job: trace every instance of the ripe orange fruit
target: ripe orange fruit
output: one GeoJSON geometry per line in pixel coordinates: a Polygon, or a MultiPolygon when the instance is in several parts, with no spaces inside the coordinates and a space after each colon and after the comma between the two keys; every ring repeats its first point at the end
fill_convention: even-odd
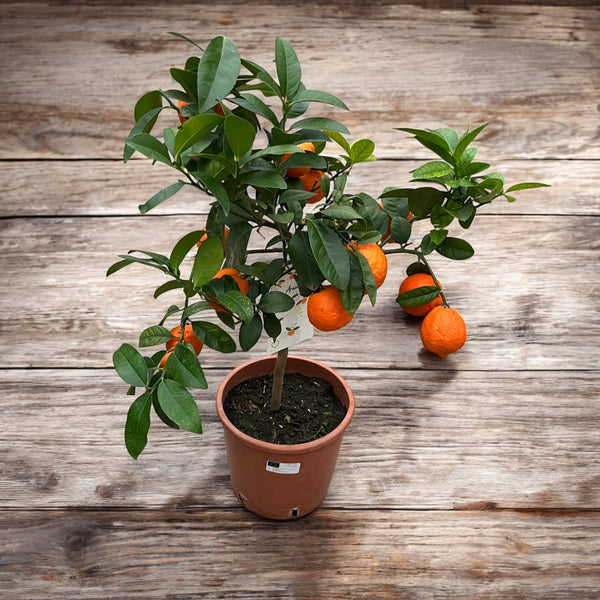
{"type": "Polygon", "coordinates": [[[159,368],[164,368],[169,357],[172,353],[172,351],[169,351],[164,355],[159,364],[159,368]]]}
{"type": "MultiPolygon", "coordinates": [[[[405,278],[400,285],[399,290],[399,294],[421,287],[430,286],[435,287],[435,283],[431,275],[427,273],[422,273],[415,273],[405,278]]],[[[443,304],[442,298],[438,295],[434,300],[426,304],[418,306],[407,306],[401,305],[402,309],[409,314],[420,317],[426,315],[435,307],[443,304]]]]}
{"type": "Polygon", "coordinates": [[[385,254],[378,244],[374,243],[369,244],[353,244],[354,248],[364,256],[369,264],[375,280],[376,286],[378,288],[382,285],[386,277],[388,267],[387,258],[385,254]]]}
{"type": "Polygon", "coordinates": [[[313,170],[311,169],[304,175],[299,178],[307,192],[314,192],[313,196],[306,201],[309,205],[317,202],[324,198],[324,195],[320,186],[321,179],[325,172],[318,170],[313,170]]]}
{"type": "MultiPolygon", "coordinates": [[[[310,167],[304,166],[299,167],[291,167],[287,169],[286,173],[287,177],[298,178],[306,174],[310,171],[310,167]]],[[[314,153],[315,149],[314,145],[310,142],[304,142],[296,145],[302,150],[314,153]]],[[[281,162],[287,160],[293,153],[288,153],[283,155],[281,162]]]]}
{"type": "Polygon", "coordinates": [[[309,320],[315,327],[321,331],[331,331],[339,329],[345,326],[352,320],[353,316],[346,312],[341,301],[338,288],[332,285],[328,285],[323,287],[320,291],[314,293],[309,296],[307,304],[307,315],[309,320]]]}
{"type": "MultiPolygon", "coordinates": [[[[249,281],[243,278],[238,270],[233,268],[224,268],[217,272],[213,279],[217,279],[227,275],[231,276],[237,284],[240,290],[243,294],[247,294],[250,286],[249,281]]],[[[211,302],[210,298],[207,294],[207,299],[210,305],[218,312],[226,312],[226,309],[218,305],[216,299],[212,298],[216,302],[211,302]]]]}
{"type": "MultiPolygon", "coordinates": [[[[178,112],[178,116],[181,124],[183,124],[186,120],[187,122],[187,117],[185,117],[180,113],[182,112],[178,112]]],[[[178,103],[178,107],[180,111],[182,107],[189,104],[188,102],[182,101],[180,100],[178,103]]]]}
{"type": "MultiPolygon", "coordinates": [[[[193,334],[193,328],[191,324],[185,324],[183,341],[192,345],[197,355],[199,354],[204,344],[193,334]]],[[[172,338],[166,342],[166,346],[167,350],[171,350],[178,342],[181,336],[181,326],[177,326],[171,330],[172,338]]]]}
{"type": "MultiPolygon", "coordinates": [[[[230,231],[230,230],[226,225],[224,228],[223,245],[224,248],[225,246],[225,242],[227,238],[230,231]]],[[[203,242],[208,238],[208,235],[205,233],[200,239],[196,245],[198,247],[200,247],[203,242]]]]}
{"type": "Polygon", "coordinates": [[[460,349],[466,341],[467,337],[466,325],[461,315],[456,310],[449,307],[441,306],[435,306],[425,317],[421,325],[420,334],[424,347],[429,351],[436,354],[442,358],[460,349]]]}

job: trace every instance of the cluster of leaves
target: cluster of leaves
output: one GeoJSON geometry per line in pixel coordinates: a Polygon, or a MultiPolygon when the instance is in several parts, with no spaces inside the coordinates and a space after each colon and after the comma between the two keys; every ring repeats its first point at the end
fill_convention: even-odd
{"type": "MultiPolygon", "coordinates": [[[[221,352],[234,352],[238,346],[231,334],[237,329],[240,349],[251,350],[264,332],[275,339],[282,330],[277,315],[294,307],[294,299],[273,288],[283,275],[293,273],[301,293],[307,297],[326,281],[338,287],[346,311],[353,315],[366,296],[375,305],[377,290],[369,263],[352,244],[379,243],[388,254],[409,253],[418,259],[409,269],[432,272],[425,256],[435,251],[451,259],[466,259],[474,253],[468,242],[448,235],[448,227],[455,218],[464,229],[470,226],[478,209],[500,195],[512,201],[511,192],[540,184],[521,184],[505,190],[501,175],[480,175],[490,165],[473,161],[477,150],[470,145],[483,127],[459,135],[447,128],[433,131],[403,129],[442,159],[428,162],[412,172],[414,182],[428,184],[414,189],[387,187],[377,200],[366,193],[349,194],[344,188],[353,165],[374,160],[374,143],[366,138],[349,142],[347,127],[331,117],[305,116],[312,104],[325,104],[344,111],[348,108],[337,96],[304,87],[299,59],[291,45],[279,37],[275,44],[275,75],[252,61],[244,59],[230,39],[217,37],[179,68],[169,70],[177,88],[144,93],[134,108],[135,124],[125,143],[124,162],[137,153],[178,171],[178,181],[162,189],[138,207],[145,214],[189,185],[212,198],[205,227],[182,235],[168,255],[146,250],[131,250],[108,269],[108,276],[134,263],[160,270],[168,279],[153,292],[155,297],[176,289],[182,293],[182,303],[170,306],[159,322],[140,333],[140,348],[162,345],[173,338],[165,322],[176,314],[182,327],[191,324],[195,336],[208,347],[221,352]],[[316,189],[307,189],[301,179],[288,176],[288,169],[300,167],[319,174],[322,199],[313,205],[316,189]],[[411,245],[412,221],[429,219],[433,228],[415,246],[411,245]],[[230,275],[214,278],[223,267],[237,270],[250,284],[245,294],[230,275]],[[165,115],[172,118],[158,137],[151,132],[165,115]],[[324,154],[325,147],[332,143],[340,147],[339,157],[324,154]],[[312,142],[316,152],[302,151],[297,145],[312,142]]],[[[199,410],[188,388],[207,388],[206,380],[197,355],[182,335],[166,361],[164,348],[145,358],[134,346],[125,343],[113,354],[114,367],[133,395],[142,390],[130,407],[125,429],[126,447],[135,458],[146,446],[152,406],[164,424],[201,433],[199,410]]],[[[402,299],[404,304],[423,304],[442,291],[438,284],[402,299]]]]}

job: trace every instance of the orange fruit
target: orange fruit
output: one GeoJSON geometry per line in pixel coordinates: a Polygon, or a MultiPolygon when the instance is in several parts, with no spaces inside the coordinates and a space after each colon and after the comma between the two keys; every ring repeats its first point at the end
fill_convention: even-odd
{"type": "Polygon", "coordinates": [[[388,268],[387,257],[379,245],[375,243],[369,244],[353,244],[354,248],[366,258],[373,273],[377,289],[383,284],[386,277],[388,268]]]}
{"type": "MultiPolygon", "coordinates": [[[[187,117],[184,117],[179,111],[178,116],[181,124],[183,124],[186,120],[187,122],[187,117]]],[[[182,101],[180,100],[178,103],[178,107],[180,111],[182,107],[189,104],[188,102],[182,101]]]]}
{"type": "Polygon", "coordinates": [[[159,368],[164,368],[169,357],[172,353],[172,351],[169,351],[164,355],[159,364],[159,368]]]}
{"type": "MultiPolygon", "coordinates": [[[[299,167],[291,167],[287,169],[286,174],[289,177],[295,178],[299,178],[306,174],[310,171],[310,167],[304,166],[299,167]]],[[[297,147],[302,150],[314,153],[315,149],[314,145],[310,142],[304,142],[296,145],[297,147]]],[[[283,155],[281,162],[287,160],[293,153],[288,153],[283,155]]]]}
{"type": "MultiPolygon", "coordinates": [[[[224,268],[217,272],[213,279],[217,279],[227,275],[231,276],[237,284],[240,290],[243,294],[247,294],[250,286],[249,281],[243,278],[238,270],[233,268],[224,268]]],[[[207,295],[208,303],[218,312],[226,312],[226,309],[222,307],[217,304],[214,298],[215,302],[211,302],[210,299],[211,297],[207,295]]]]}
{"type": "Polygon", "coordinates": [[[325,172],[318,170],[313,170],[311,169],[304,175],[299,178],[307,192],[314,192],[313,196],[306,201],[309,205],[317,202],[324,198],[324,195],[321,189],[320,184],[321,179],[325,172]]]}
{"type": "MultiPolygon", "coordinates": [[[[192,345],[196,353],[199,354],[204,344],[193,334],[193,328],[191,324],[185,324],[183,341],[192,345]]],[[[172,338],[166,342],[166,346],[167,350],[171,350],[178,342],[181,336],[181,326],[177,326],[171,330],[172,338]]]]}
{"type": "Polygon", "coordinates": [[[429,351],[436,354],[442,358],[460,349],[466,341],[467,337],[466,325],[461,315],[454,309],[444,306],[436,306],[426,315],[421,324],[420,334],[423,345],[429,351]]]}
{"type": "Polygon", "coordinates": [[[346,312],[341,301],[338,288],[332,285],[328,285],[323,287],[320,291],[314,293],[309,296],[307,304],[307,315],[309,320],[315,327],[321,331],[331,331],[339,329],[345,326],[352,320],[353,316],[346,312]]]}
{"type": "MultiPolygon", "coordinates": [[[[223,249],[225,246],[225,242],[227,238],[230,231],[230,229],[226,226],[224,227],[223,244],[223,249]]],[[[200,239],[196,245],[198,247],[200,247],[203,242],[207,239],[208,235],[205,233],[200,239]]]]}
{"type": "MultiPolygon", "coordinates": [[[[400,285],[399,290],[399,294],[421,287],[430,286],[436,286],[435,282],[429,273],[415,273],[405,278],[400,285]]],[[[433,300],[426,304],[418,306],[407,306],[401,305],[402,309],[409,314],[420,317],[426,315],[435,307],[443,304],[443,299],[439,295],[433,300]]]]}

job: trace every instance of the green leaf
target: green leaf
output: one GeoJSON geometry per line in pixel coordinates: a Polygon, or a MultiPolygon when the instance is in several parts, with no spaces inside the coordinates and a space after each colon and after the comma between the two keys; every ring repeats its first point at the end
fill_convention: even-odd
{"type": "Polygon", "coordinates": [[[275,339],[279,336],[282,330],[281,323],[278,317],[274,314],[269,313],[265,313],[263,319],[264,317],[264,327],[267,334],[270,338],[275,339]]]}
{"type": "Polygon", "coordinates": [[[220,295],[216,298],[219,304],[223,306],[235,314],[244,322],[252,320],[254,313],[254,305],[248,297],[239,290],[230,290],[220,295]]]}
{"type": "Polygon", "coordinates": [[[239,158],[245,155],[252,147],[256,133],[254,126],[246,120],[230,113],[225,119],[224,126],[225,135],[228,143],[235,157],[239,158]]]}
{"type": "Polygon", "coordinates": [[[155,161],[161,162],[168,165],[171,165],[171,160],[166,145],[151,135],[146,133],[140,133],[135,135],[127,140],[127,145],[149,158],[155,161]]]}
{"type": "Polygon", "coordinates": [[[400,130],[414,135],[416,140],[424,146],[432,151],[450,164],[454,164],[454,159],[447,142],[444,137],[434,132],[423,130],[408,128],[397,128],[400,130]]]}
{"type": "Polygon", "coordinates": [[[290,239],[288,246],[289,255],[298,276],[302,284],[310,290],[317,291],[324,279],[324,277],[311,250],[307,231],[297,230],[290,239]]]}
{"type": "Polygon", "coordinates": [[[170,259],[171,268],[176,272],[182,262],[189,252],[198,242],[206,232],[205,230],[197,230],[187,234],[176,243],[170,254],[170,259]]]}
{"type": "Polygon", "coordinates": [[[117,373],[125,382],[131,386],[140,387],[145,387],[147,382],[148,374],[148,369],[145,361],[142,355],[130,344],[124,343],[120,347],[113,355],[113,364],[117,373]]]}
{"type": "Polygon", "coordinates": [[[195,321],[192,323],[194,335],[201,341],[209,347],[220,352],[227,353],[235,352],[236,348],[235,342],[228,333],[212,322],[204,321],[195,321]]]}
{"type": "Polygon", "coordinates": [[[162,105],[142,115],[129,133],[124,149],[123,160],[125,164],[133,154],[135,150],[127,143],[129,139],[140,133],[150,133],[157,119],[159,113],[163,110],[162,105]]]}
{"type": "Polygon", "coordinates": [[[174,195],[185,185],[183,181],[178,181],[170,185],[163,189],[153,196],[143,204],[138,206],[140,213],[144,214],[174,195]]]}
{"type": "Polygon", "coordinates": [[[314,129],[320,131],[331,131],[346,134],[350,133],[344,125],[333,119],[321,117],[311,117],[297,121],[291,125],[290,129],[314,129]]]}
{"type": "Polygon", "coordinates": [[[365,295],[365,285],[363,281],[363,273],[359,261],[358,254],[349,253],[350,269],[350,276],[349,285],[344,289],[339,291],[341,301],[344,308],[348,314],[354,314],[359,307],[365,295]]]}
{"type": "Polygon", "coordinates": [[[444,241],[434,249],[441,255],[453,260],[464,260],[470,258],[474,253],[472,246],[464,240],[452,237],[446,237],[444,241]]]}
{"type": "Polygon", "coordinates": [[[194,291],[193,287],[191,283],[192,282],[172,280],[174,281],[168,281],[156,288],[153,295],[155,299],[159,297],[165,293],[177,289],[185,289],[187,295],[193,295],[194,291]]]}
{"type": "Polygon", "coordinates": [[[513,185],[506,190],[505,189],[505,193],[509,193],[520,190],[531,189],[543,187],[550,187],[550,185],[542,183],[530,182],[525,182],[513,185]]]}
{"type": "Polygon", "coordinates": [[[174,67],[170,69],[170,73],[174,81],[180,84],[192,102],[196,104],[197,98],[197,74],[195,71],[174,67]]]}
{"type": "Polygon", "coordinates": [[[295,51],[289,42],[277,36],[275,47],[275,57],[277,74],[281,91],[283,97],[289,100],[293,99],[301,84],[301,66],[295,51]]]}
{"type": "Polygon", "coordinates": [[[430,231],[430,238],[433,243],[438,246],[446,239],[448,234],[448,230],[444,229],[438,229],[430,231]]]}
{"type": "Polygon", "coordinates": [[[467,130],[460,138],[454,150],[454,155],[458,165],[463,159],[463,154],[471,143],[488,124],[484,124],[471,131],[467,130]]]}
{"type": "Polygon", "coordinates": [[[149,347],[161,344],[163,344],[174,337],[169,330],[162,326],[152,326],[147,328],[140,334],[139,343],[139,347],[149,347]]]}
{"type": "Polygon", "coordinates": [[[202,389],[207,389],[208,385],[204,374],[198,359],[194,351],[182,344],[177,344],[173,352],[167,360],[166,367],[167,371],[172,378],[183,386],[202,389]]]}
{"type": "Polygon", "coordinates": [[[263,327],[261,318],[259,314],[255,314],[252,320],[242,323],[239,332],[239,338],[240,348],[244,351],[248,351],[257,343],[261,336],[263,327]]]}
{"type": "Polygon", "coordinates": [[[225,216],[229,216],[231,202],[227,191],[218,179],[206,174],[198,175],[199,180],[205,185],[207,189],[217,200],[224,212],[225,216]]]}
{"type": "Polygon", "coordinates": [[[439,136],[445,140],[449,149],[454,150],[458,142],[459,138],[457,132],[451,129],[447,128],[440,128],[431,131],[433,133],[439,136]]]}
{"type": "Polygon", "coordinates": [[[243,175],[243,182],[247,185],[257,188],[278,189],[287,189],[287,184],[283,177],[274,171],[251,171],[243,175]]]}
{"type": "Polygon", "coordinates": [[[323,133],[324,133],[343,148],[347,153],[349,157],[351,152],[351,147],[347,140],[346,140],[342,134],[336,131],[324,130],[323,133]]]}
{"type": "Polygon", "coordinates": [[[222,242],[217,236],[209,236],[201,245],[198,249],[191,272],[191,278],[195,288],[198,288],[213,278],[216,273],[220,270],[224,257],[222,242]]]}
{"type": "Polygon", "coordinates": [[[301,90],[294,96],[293,101],[294,103],[301,102],[318,102],[332,105],[345,110],[350,110],[345,103],[334,95],[325,92],[314,90],[301,90]]]}
{"type": "Polygon", "coordinates": [[[429,215],[434,206],[442,204],[445,198],[443,193],[438,189],[427,187],[422,187],[410,191],[409,196],[409,207],[411,212],[418,217],[424,217],[429,215]]]}
{"type": "Polygon", "coordinates": [[[198,142],[218,125],[223,121],[223,117],[216,114],[211,113],[207,114],[200,114],[190,118],[182,124],[176,135],[174,145],[174,150],[176,158],[183,152],[198,142]]]}
{"type": "Polygon", "coordinates": [[[348,253],[337,233],[333,230],[322,220],[310,220],[308,223],[308,231],[310,246],[314,256],[324,277],[334,285],[340,289],[344,289],[348,286],[350,278],[350,265],[348,253]]]}
{"type": "Polygon", "coordinates": [[[150,425],[150,410],[152,403],[152,396],[150,392],[146,391],[133,402],[130,407],[127,416],[124,433],[126,447],[130,455],[135,459],[141,454],[147,443],[147,437],[150,425]]]}
{"type": "Polygon", "coordinates": [[[374,142],[368,139],[358,139],[351,144],[350,151],[350,158],[353,163],[365,162],[372,159],[375,148],[374,142]]]}
{"type": "Polygon", "coordinates": [[[401,217],[392,217],[390,229],[391,235],[393,241],[399,244],[404,244],[410,239],[412,232],[412,228],[409,222],[405,218],[401,217]]]}
{"type": "Polygon", "coordinates": [[[295,302],[291,297],[284,293],[279,291],[270,291],[263,294],[258,304],[259,309],[266,313],[281,313],[289,311],[295,306],[295,302]]]}
{"type": "Polygon", "coordinates": [[[239,96],[231,99],[232,102],[245,109],[261,116],[267,119],[274,125],[278,125],[279,122],[276,115],[268,105],[264,103],[261,99],[254,95],[241,93],[239,96]]]}
{"type": "MultiPolygon", "coordinates": [[[[415,288],[399,295],[396,300],[400,305],[410,307],[420,306],[431,302],[438,297],[441,291],[437,286],[423,286],[421,287],[415,288]]],[[[417,271],[420,272],[427,272],[425,271],[417,271]]]]}
{"type": "Polygon", "coordinates": [[[375,305],[377,290],[375,279],[370,266],[367,260],[360,252],[356,252],[355,255],[358,260],[362,275],[364,285],[363,292],[365,288],[373,305],[375,305]]]}
{"type": "Polygon", "coordinates": [[[202,113],[220,101],[234,88],[241,69],[241,62],[239,52],[235,45],[229,40],[220,36],[211,40],[204,52],[198,65],[197,82],[198,112],[202,113]]]}
{"type": "Polygon", "coordinates": [[[334,202],[321,211],[324,214],[328,217],[333,219],[350,220],[363,220],[363,216],[348,203],[334,202]]]}
{"type": "MultiPolygon", "coordinates": [[[[144,115],[150,112],[155,113],[156,109],[162,108],[162,96],[159,90],[154,90],[149,92],[148,92],[139,98],[134,107],[134,118],[137,123],[144,115]]],[[[152,129],[150,125],[148,129],[152,129]]],[[[144,131],[147,133],[150,131],[144,131]]]]}
{"type": "Polygon", "coordinates": [[[197,405],[189,392],[179,383],[172,379],[164,379],[159,383],[158,390],[158,403],[168,418],[175,423],[181,428],[185,430],[197,433],[202,433],[201,421],[197,405]]]}
{"type": "Polygon", "coordinates": [[[453,169],[452,166],[445,162],[441,161],[429,161],[411,172],[413,179],[424,179],[444,177],[453,173],[453,169]]]}

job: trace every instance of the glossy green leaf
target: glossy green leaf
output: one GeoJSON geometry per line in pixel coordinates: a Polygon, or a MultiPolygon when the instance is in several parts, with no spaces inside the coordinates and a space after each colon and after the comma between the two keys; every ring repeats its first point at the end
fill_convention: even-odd
{"type": "Polygon", "coordinates": [[[525,182],[510,186],[504,193],[509,193],[520,190],[531,189],[543,187],[550,187],[549,184],[540,183],[534,182],[525,182]]]}
{"type": "Polygon", "coordinates": [[[293,99],[301,84],[301,67],[296,52],[290,43],[277,36],[275,46],[275,57],[276,69],[282,96],[289,100],[293,99]]]}
{"type": "Polygon", "coordinates": [[[372,305],[375,305],[377,290],[375,279],[368,261],[359,251],[355,255],[358,260],[358,263],[361,270],[363,282],[363,293],[366,288],[366,290],[372,305]]]}
{"type": "Polygon", "coordinates": [[[288,249],[290,257],[301,283],[311,291],[316,291],[325,279],[311,250],[308,233],[302,230],[297,230],[293,235],[289,241],[288,249]]]}
{"type": "Polygon", "coordinates": [[[125,382],[131,386],[140,387],[145,387],[147,382],[148,374],[148,369],[145,361],[142,355],[130,344],[124,343],[120,347],[113,355],[113,364],[117,373],[125,382]]]}
{"type": "Polygon", "coordinates": [[[247,296],[238,290],[229,290],[216,298],[219,304],[232,312],[244,322],[252,319],[254,315],[254,305],[247,296]]]}
{"type": "Polygon", "coordinates": [[[423,179],[444,177],[453,173],[453,169],[452,166],[445,162],[441,161],[429,161],[411,172],[413,179],[423,179]]]}
{"type": "Polygon", "coordinates": [[[130,455],[135,459],[141,454],[147,443],[147,437],[150,425],[150,410],[152,403],[152,397],[150,392],[146,391],[135,400],[131,405],[128,412],[124,431],[125,443],[127,449],[130,455]]]}
{"type": "Polygon", "coordinates": [[[465,260],[473,256],[474,251],[471,245],[466,241],[458,238],[450,237],[446,237],[444,241],[439,245],[435,249],[438,253],[447,258],[454,260],[465,260]]]}
{"type": "Polygon", "coordinates": [[[287,184],[284,178],[279,174],[274,171],[251,171],[243,175],[243,182],[247,185],[257,188],[278,189],[287,189],[287,184]]]}
{"type": "Polygon", "coordinates": [[[170,73],[174,81],[180,84],[189,98],[195,103],[197,102],[197,75],[195,71],[174,67],[170,69],[170,73]]]}
{"type": "Polygon", "coordinates": [[[410,239],[412,232],[412,228],[409,222],[405,218],[401,217],[392,217],[390,228],[391,236],[394,242],[400,244],[404,244],[410,239]]]}
{"type": "Polygon", "coordinates": [[[170,254],[170,259],[171,268],[176,272],[183,260],[206,232],[205,230],[197,230],[189,233],[182,237],[175,245],[170,254]]]}
{"type": "MultiPolygon", "coordinates": [[[[359,261],[358,254],[353,253],[349,253],[350,269],[350,275],[349,284],[345,289],[339,290],[340,299],[344,308],[348,314],[354,314],[359,307],[365,295],[365,285],[363,281],[363,272],[359,261]]],[[[369,274],[373,277],[369,268],[369,274]]],[[[374,278],[373,283],[374,286],[374,278]]]]}
{"type": "Polygon", "coordinates": [[[416,140],[425,147],[431,150],[443,159],[451,164],[454,164],[454,157],[450,150],[447,141],[441,136],[433,132],[423,130],[408,128],[397,128],[400,130],[414,135],[416,140]]]}
{"type": "Polygon", "coordinates": [[[123,159],[124,163],[126,163],[135,151],[128,143],[128,140],[140,133],[150,133],[157,119],[159,113],[160,113],[164,107],[160,106],[143,114],[136,123],[130,132],[130,133],[125,144],[123,159]]]}
{"type": "Polygon", "coordinates": [[[239,332],[239,339],[240,347],[243,351],[247,351],[254,347],[260,338],[263,330],[262,320],[259,314],[255,314],[251,320],[241,324],[239,332]]]}
{"type": "Polygon", "coordinates": [[[325,92],[314,90],[306,90],[306,89],[298,92],[293,99],[294,103],[299,102],[316,102],[328,104],[345,110],[350,110],[345,103],[334,95],[325,92]]]}
{"type": "Polygon", "coordinates": [[[277,125],[279,121],[278,121],[277,117],[270,107],[262,100],[258,97],[252,94],[242,93],[236,97],[231,99],[232,102],[243,108],[261,116],[270,121],[273,125],[277,125]]]}
{"type": "Polygon", "coordinates": [[[346,134],[350,133],[344,125],[333,119],[321,117],[310,117],[295,122],[291,126],[291,130],[300,129],[314,129],[320,131],[331,131],[346,134]]]}
{"type": "Polygon", "coordinates": [[[340,132],[328,130],[322,131],[329,137],[343,148],[347,153],[349,157],[351,152],[351,147],[348,142],[340,132]]]}
{"type": "Polygon", "coordinates": [[[358,139],[351,144],[350,151],[350,158],[353,163],[359,163],[369,161],[373,159],[373,153],[375,149],[375,143],[368,139],[358,139]]]}
{"type": "Polygon", "coordinates": [[[258,304],[259,309],[265,313],[281,313],[289,311],[295,306],[295,302],[291,297],[284,293],[279,291],[270,291],[263,294],[258,304]]]}
{"type": "Polygon", "coordinates": [[[454,150],[454,155],[458,164],[463,160],[462,155],[479,134],[488,124],[483,124],[470,131],[468,130],[461,136],[454,150]]]}
{"type": "Polygon", "coordinates": [[[198,110],[201,113],[211,108],[229,94],[236,84],[241,68],[241,62],[239,52],[235,45],[226,38],[219,36],[210,41],[203,54],[198,65],[197,78],[197,88],[198,110]]]}
{"type": "Polygon", "coordinates": [[[197,356],[193,350],[183,344],[177,344],[173,352],[167,360],[166,367],[170,377],[185,387],[204,389],[208,387],[206,379],[197,356]]]}
{"type": "Polygon", "coordinates": [[[140,133],[135,135],[127,140],[127,145],[150,159],[169,165],[171,165],[171,160],[166,145],[151,135],[146,133],[140,133]]]}
{"type": "Polygon", "coordinates": [[[195,321],[192,323],[194,335],[208,347],[223,353],[230,353],[235,352],[236,348],[235,342],[227,332],[217,325],[211,322],[205,321],[195,321]]]}
{"type": "Polygon", "coordinates": [[[190,393],[179,383],[172,379],[163,379],[158,386],[158,403],[168,418],[175,423],[182,429],[197,433],[202,433],[201,421],[197,405],[190,393]]]}
{"type": "MultiPolygon", "coordinates": [[[[396,300],[400,305],[410,307],[420,306],[431,302],[437,298],[442,290],[435,286],[422,286],[399,294],[396,300]]],[[[427,271],[418,271],[422,273],[427,271]]]]}
{"type": "Polygon", "coordinates": [[[174,337],[169,330],[162,326],[151,326],[142,331],[139,338],[139,347],[149,347],[161,344],[163,344],[174,337]]]}
{"type": "Polygon", "coordinates": [[[350,277],[350,266],[348,253],[336,232],[331,229],[327,224],[320,220],[310,220],[308,223],[308,232],[311,249],[314,256],[324,277],[334,285],[340,289],[344,289],[348,286],[350,277]]]}
{"type": "Polygon", "coordinates": [[[409,207],[411,212],[418,217],[424,217],[429,215],[434,206],[442,204],[445,198],[443,193],[439,189],[428,187],[423,187],[412,190],[409,194],[409,207]]]}
{"type": "Polygon", "coordinates": [[[222,241],[217,236],[209,236],[199,247],[195,257],[191,273],[191,278],[193,283],[196,288],[211,280],[220,269],[223,263],[224,255],[222,241]]]}
{"type": "Polygon", "coordinates": [[[174,143],[174,148],[175,156],[178,157],[183,152],[198,142],[223,121],[223,117],[216,114],[211,113],[207,114],[200,114],[190,118],[182,124],[176,135],[174,143]]]}
{"type": "Polygon", "coordinates": [[[146,213],[174,195],[185,185],[183,181],[178,181],[162,189],[143,204],[139,205],[139,210],[142,214],[146,213]]]}
{"type": "Polygon", "coordinates": [[[448,234],[448,230],[444,229],[438,229],[430,231],[430,238],[433,243],[438,246],[446,239],[448,234]]]}
{"type": "Polygon", "coordinates": [[[230,113],[225,119],[224,126],[225,135],[228,144],[234,155],[238,159],[246,154],[252,147],[256,133],[254,126],[246,120],[230,113]]]}

